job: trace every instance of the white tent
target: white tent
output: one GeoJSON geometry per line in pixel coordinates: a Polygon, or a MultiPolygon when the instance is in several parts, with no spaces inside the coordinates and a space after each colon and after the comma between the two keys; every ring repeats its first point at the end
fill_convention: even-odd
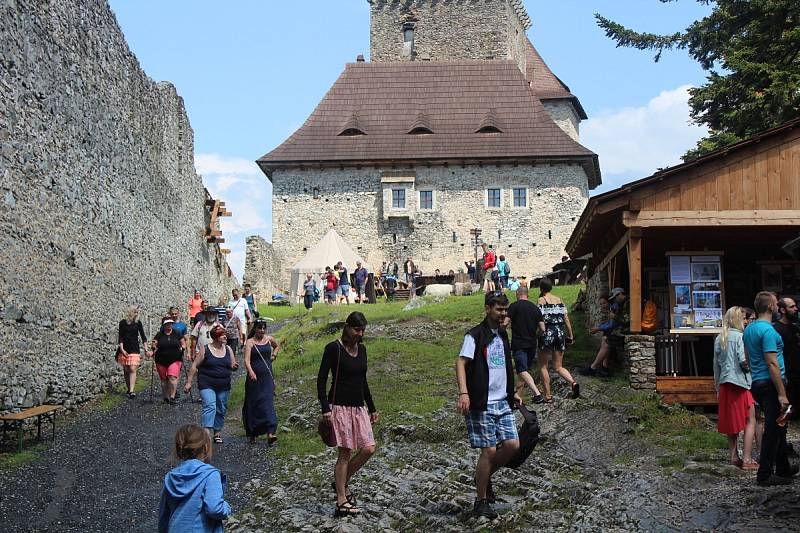
{"type": "Polygon", "coordinates": [[[303,258],[289,269],[291,274],[291,284],[290,288],[292,296],[296,296],[302,291],[302,285],[305,280],[305,275],[309,273],[316,274],[324,273],[326,265],[332,267],[340,260],[351,274],[356,268],[356,262],[361,261],[364,268],[371,272],[371,268],[344,240],[334,229],[330,229],[324,237],[313,247],[309,250],[303,258]]]}

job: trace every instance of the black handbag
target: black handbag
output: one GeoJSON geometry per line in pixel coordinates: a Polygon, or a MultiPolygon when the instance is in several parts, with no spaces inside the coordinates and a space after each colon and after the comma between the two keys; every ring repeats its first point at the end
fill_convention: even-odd
{"type": "MultiPolygon", "coordinates": [[[[329,447],[334,447],[337,443],[334,427],[331,421],[322,416],[318,423],[318,432],[323,443],[329,447]]],[[[332,390],[332,400],[335,401],[335,394],[338,381],[339,371],[339,364],[341,360],[341,346],[337,340],[338,355],[337,360],[337,367],[332,390]]]]}
{"type": "Polygon", "coordinates": [[[522,465],[532,453],[539,441],[540,427],[536,411],[529,411],[523,404],[519,403],[518,408],[523,416],[524,422],[518,431],[519,435],[520,447],[517,453],[504,466],[511,469],[515,469],[522,465]]]}

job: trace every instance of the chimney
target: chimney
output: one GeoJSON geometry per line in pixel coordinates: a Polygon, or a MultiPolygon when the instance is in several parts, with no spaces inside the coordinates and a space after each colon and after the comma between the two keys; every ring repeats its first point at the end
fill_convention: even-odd
{"type": "Polygon", "coordinates": [[[365,62],[365,58],[363,54],[359,54],[356,59],[357,62],[365,62]]]}

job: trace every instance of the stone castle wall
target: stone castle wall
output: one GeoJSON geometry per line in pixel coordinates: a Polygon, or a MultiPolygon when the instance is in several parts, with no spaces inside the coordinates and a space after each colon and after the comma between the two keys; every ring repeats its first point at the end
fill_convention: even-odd
{"type": "Polygon", "coordinates": [[[541,102],[553,121],[570,137],[575,141],[579,143],[579,132],[580,118],[576,113],[572,103],[567,100],[550,100],[541,102]]]}
{"type": "Polygon", "coordinates": [[[405,185],[409,217],[392,217],[391,203],[385,204],[381,177],[387,173],[377,169],[276,170],[273,174],[273,252],[281,261],[280,283],[288,287],[289,276],[284,270],[300,259],[332,227],[375,269],[385,260],[400,262],[409,255],[426,272],[464,269],[464,261],[474,257],[469,230],[480,227],[483,239],[509,260],[513,274],[530,276],[547,272],[561,259],[566,241],[587,202],[587,179],[582,166],[563,164],[538,164],[513,166],[421,167],[414,169],[392,171],[394,175],[414,176],[414,183],[405,185]],[[503,188],[503,208],[486,209],[486,186],[503,188]],[[528,189],[528,208],[512,208],[512,187],[523,187],[528,189]],[[417,201],[419,190],[432,190],[434,194],[434,209],[429,211],[418,210],[417,201]],[[312,198],[315,187],[320,191],[318,199],[312,198]]]}
{"type": "Polygon", "coordinates": [[[467,2],[460,0],[417,0],[402,2],[387,0],[372,0],[371,17],[371,61],[402,61],[411,59],[403,54],[403,23],[413,21],[415,25],[414,35],[415,59],[444,60],[473,59],[483,60],[488,58],[516,60],[520,66],[521,71],[525,73],[525,30],[516,11],[507,0],[474,0],[467,2]]]}
{"type": "Polygon", "coordinates": [[[0,4],[0,250],[0,411],[45,402],[72,405],[90,399],[121,374],[113,360],[117,325],[128,305],[140,305],[150,335],[169,305],[184,304],[195,286],[214,298],[236,285],[217,246],[205,244],[205,191],[193,165],[193,134],[181,99],[171,84],[152,82],[129,49],[107,2],[100,0],[17,0],[0,4]]]}
{"type": "MultiPolygon", "coordinates": [[[[281,286],[281,265],[276,256],[272,244],[259,236],[249,236],[246,241],[246,256],[243,283],[249,283],[261,303],[270,299],[271,295],[278,291],[287,292],[288,286],[281,286]]],[[[292,264],[287,264],[282,267],[287,269],[292,264]]]]}

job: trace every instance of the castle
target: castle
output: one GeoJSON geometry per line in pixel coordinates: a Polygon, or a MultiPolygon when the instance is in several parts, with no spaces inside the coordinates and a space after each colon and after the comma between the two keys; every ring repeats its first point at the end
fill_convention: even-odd
{"type": "Polygon", "coordinates": [[[580,122],[587,117],[577,97],[549,69],[525,34],[531,22],[520,0],[371,0],[371,62],[360,58],[348,65],[305,123],[282,144],[256,161],[273,185],[273,249],[261,239],[249,239],[246,278],[261,292],[288,287],[288,269],[332,227],[373,266],[410,257],[426,272],[456,270],[475,253],[471,230],[480,229],[482,239],[508,258],[514,274],[542,274],[561,259],[566,242],[593,189],[601,183],[598,156],[578,143],[580,122]],[[260,268],[255,256],[268,256],[272,269],[260,268]]]}

